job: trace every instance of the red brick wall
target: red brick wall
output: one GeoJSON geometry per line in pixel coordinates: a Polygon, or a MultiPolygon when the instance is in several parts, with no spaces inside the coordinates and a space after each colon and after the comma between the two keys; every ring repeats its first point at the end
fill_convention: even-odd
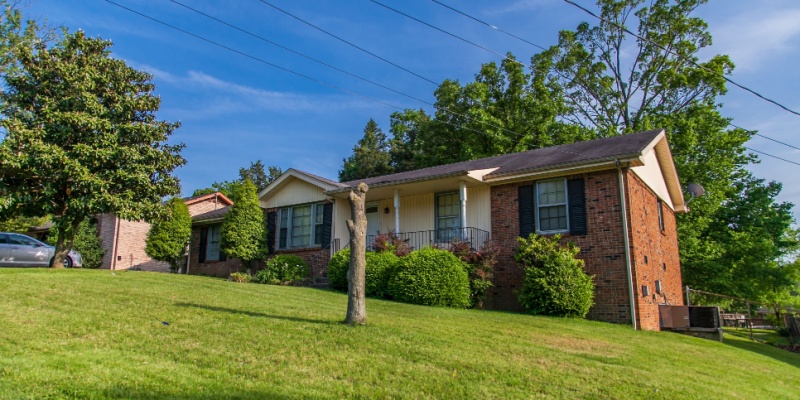
{"type": "Polygon", "coordinates": [[[98,216],[98,233],[102,246],[106,250],[102,261],[101,268],[106,269],[111,269],[112,259],[115,258],[114,249],[116,234],[116,229],[117,219],[115,215],[111,214],[103,214],[98,216]]]}
{"type": "MultiPolygon", "coordinates": [[[[578,257],[584,260],[586,272],[593,276],[596,286],[594,304],[587,317],[591,319],[617,323],[631,323],[624,247],[617,171],[612,170],[571,176],[566,178],[583,177],[585,182],[587,228],[588,234],[583,236],[564,235],[564,242],[570,241],[575,243],[581,250],[578,257]]],[[[495,286],[491,289],[486,303],[488,307],[496,309],[521,310],[515,294],[523,278],[522,270],[514,262],[513,255],[519,233],[518,188],[531,182],[509,184],[491,187],[491,202],[492,240],[502,248],[495,270],[495,286]]]]}
{"type": "Polygon", "coordinates": [[[224,261],[207,261],[203,263],[199,263],[200,235],[200,225],[192,228],[190,247],[189,267],[188,265],[189,274],[196,275],[203,275],[227,278],[231,273],[242,271],[242,265],[240,260],[230,258],[224,261]]]}
{"type": "MultiPolygon", "coordinates": [[[[564,235],[563,242],[571,241],[581,249],[578,257],[584,260],[587,273],[594,275],[595,289],[594,304],[587,317],[591,319],[624,324],[631,324],[629,289],[624,247],[618,175],[616,169],[570,176],[566,178],[582,177],[585,181],[586,211],[588,234],[581,236],[564,235]]],[[[637,324],[643,329],[659,330],[658,303],[682,304],[680,268],[675,215],[669,207],[664,206],[665,229],[663,233],[659,230],[656,194],[631,172],[625,172],[634,285],[637,313],[637,324]],[[655,280],[661,280],[664,295],[655,296],[655,280]],[[649,285],[650,295],[646,298],[641,296],[641,285],[649,285]],[[649,262],[643,263],[646,255],[649,262]]],[[[512,259],[519,232],[518,187],[532,182],[522,182],[491,187],[491,203],[492,239],[502,249],[495,270],[494,287],[489,290],[486,306],[493,309],[522,310],[515,296],[523,277],[522,269],[512,259]]]]}
{"type": "Polygon", "coordinates": [[[682,287],[675,214],[666,204],[662,205],[665,229],[661,231],[658,219],[658,199],[654,192],[634,173],[630,172],[627,175],[627,196],[629,200],[629,209],[631,233],[632,257],[637,308],[637,322],[642,329],[659,330],[658,304],[683,305],[682,287]],[[662,294],[656,294],[655,280],[662,281],[662,294]],[[641,289],[646,285],[649,289],[649,294],[645,297],[641,289]]]}

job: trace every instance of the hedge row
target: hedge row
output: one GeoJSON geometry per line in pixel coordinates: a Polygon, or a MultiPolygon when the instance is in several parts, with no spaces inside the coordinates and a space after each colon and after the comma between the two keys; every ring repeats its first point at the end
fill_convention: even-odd
{"type": "MultiPolygon", "coordinates": [[[[415,304],[446,307],[465,308],[471,305],[469,280],[467,272],[469,266],[449,251],[430,248],[425,248],[413,252],[401,258],[390,252],[367,252],[365,273],[366,295],[371,297],[384,298],[415,304]]],[[[349,267],[350,253],[349,248],[336,253],[329,262],[328,276],[332,289],[346,291],[348,283],[347,274],[349,267]]]]}

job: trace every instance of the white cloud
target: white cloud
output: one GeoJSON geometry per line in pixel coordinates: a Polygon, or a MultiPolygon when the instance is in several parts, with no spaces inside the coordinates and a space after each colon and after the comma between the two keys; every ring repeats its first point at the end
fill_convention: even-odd
{"type": "Polygon", "coordinates": [[[519,0],[500,7],[487,10],[484,14],[493,15],[499,15],[524,11],[528,11],[537,9],[552,5],[557,0],[519,0]]]}
{"type": "Polygon", "coordinates": [[[747,13],[738,15],[715,26],[712,23],[711,32],[714,38],[714,52],[730,55],[738,70],[749,71],[755,70],[764,62],[768,62],[771,57],[777,54],[787,53],[796,49],[800,43],[800,9],[777,10],[773,8],[756,8],[746,7],[747,13]]]}

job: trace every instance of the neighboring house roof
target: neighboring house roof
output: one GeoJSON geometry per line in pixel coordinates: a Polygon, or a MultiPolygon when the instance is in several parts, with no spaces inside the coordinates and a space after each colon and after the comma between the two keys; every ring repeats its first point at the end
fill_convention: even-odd
{"type": "Polygon", "coordinates": [[[226,196],[220,192],[216,192],[216,193],[194,196],[182,199],[187,206],[193,204],[201,202],[210,199],[214,198],[216,196],[217,200],[228,205],[228,206],[233,205],[233,202],[226,196]]]}
{"type": "Polygon", "coordinates": [[[231,208],[232,207],[228,206],[214,210],[201,214],[192,217],[192,223],[195,224],[211,223],[214,222],[221,221],[231,208]]]}

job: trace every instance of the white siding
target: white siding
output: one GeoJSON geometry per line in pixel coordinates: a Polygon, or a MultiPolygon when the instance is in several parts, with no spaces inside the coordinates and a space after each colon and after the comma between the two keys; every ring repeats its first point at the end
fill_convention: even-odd
{"type": "Polygon", "coordinates": [[[297,179],[293,179],[265,202],[262,203],[265,208],[275,208],[288,206],[323,201],[327,199],[324,193],[324,189],[310,183],[297,179]]]}
{"type": "Polygon", "coordinates": [[[491,231],[491,222],[490,218],[491,212],[491,206],[490,187],[486,186],[481,186],[477,187],[472,187],[467,189],[467,202],[466,206],[467,210],[467,227],[474,227],[489,232],[491,231]]]}

